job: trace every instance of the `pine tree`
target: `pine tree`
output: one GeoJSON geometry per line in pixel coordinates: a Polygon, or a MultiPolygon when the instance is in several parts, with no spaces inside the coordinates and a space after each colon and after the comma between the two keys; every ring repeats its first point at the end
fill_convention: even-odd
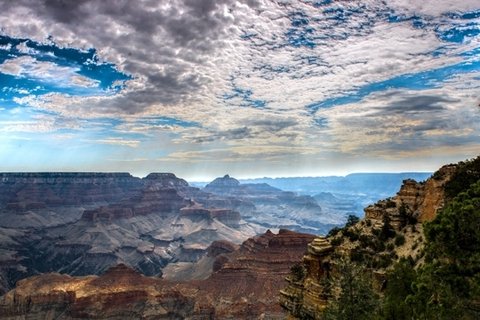
{"type": "Polygon", "coordinates": [[[325,311],[324,315],[324,319],[329,320],[354,320],[373,319],[378,307],[379,297],[375,292],[372,285],[372,280],[368,272],[365,272],[365,269],[349,261],[341,261],[338,266],[338,276],[333,280],[340,289],[338,297],[331,302],[325,311]]]}

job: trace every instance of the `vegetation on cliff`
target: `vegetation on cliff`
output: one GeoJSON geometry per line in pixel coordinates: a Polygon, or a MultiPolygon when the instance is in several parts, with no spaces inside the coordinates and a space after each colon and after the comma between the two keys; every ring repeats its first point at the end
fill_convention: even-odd
{"type": "Polygon", "coordinates": [[[338,276],[333,278],[333,283],[329,284],[331,288],[340,288],[340,292],[329,304],[325,310],[324,315],[324,320],[349,320],[353,319],[360,320],[368,320],[372,319],[372,311],[375,313],[379,306],[379,295],[374,291],[372,278],[366,273],[362,267],[347,260],[341,260],[338,266],[339,271],[338,276]]]}
{"type": "Polygon", "coordinates": [[[415,268],[412,261],[399,261],[388,275],[384,300],[383,319],[478,319],[480,315],[480,157],[468,161],[459,163],[455,172],[450,180],[445,185],[446,204],[433,221],[424,224],[425,246],[424,250],[425,258],[424,263],[415,268]]]}
{"type": "Polygon", "coordinates": [[[387,278],[387,289],[385,295],[385,319],[478,319],[480,313],[480,180],[466,191],[459,194],[445,207],[432,222],[426,223],[424,232],[426,237],[425,258],[425,263],[415,270],[412,264],[405,261],[399,262],[387,278]]]}
{"type": "Polygon", "coordinates": [[[456,319],[463,320],[480,319],[480,157],[454,165],[444,166],[425,182],[420,183],[407,179],[396,197],[383,200],[365,209],[365,219],[358,221],[352,218],[345,227],[333,229],[323,241],[331,246],[330,253],[317,256],[311,253],[304,258],[304,264],[308,268],[303,283],[292,283],[282,292],[281,303],[295,318],[320,320],[341,319],[356,319],[399,320],[406,319],[437,320],[456,319]]]}

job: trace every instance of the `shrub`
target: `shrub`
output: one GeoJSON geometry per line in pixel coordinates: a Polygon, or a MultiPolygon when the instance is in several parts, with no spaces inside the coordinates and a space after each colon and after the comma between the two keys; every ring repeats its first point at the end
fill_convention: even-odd
{"type": "Polygon", "coordinates": [[[400,246],[404,244],[405,243],[405,239],[404,235],[400,234],[397,234],[395,238],[395,242],[394,240],[396,246],[400,246]]]}
{"type": "Polygon", "coordinates": [[[349,228],[349,227],[353,226],[358,223],[360,219],[357,216],[353,215],[349,215],[347,219],[347,224],[346,222],[345,228],[349,228]]]}
{"type": "Polygon", "coordinates": [[[374,241],[372,249],[373,249],[377,252],[381,252],[385,251],[385,244],[384,242],[377,239],[377,240],[374,241]]]}
{"type": "Polygon", "coordinates": [[[348,236],[346,233],[346,235],[349,239],[352,242],[357,241],[359,238],[359,232],[356,230],[352,230],[348,232],[348,236]]]}
{"type": "Polygon", "coordinates": [[[338,237],[331,239],[330,243],[332,246],[336,246],[340,245],[343,241],[343,237],[338,237]]]}
{"type": "Polygon", "coordinates": [[[294,281],[301,281],[304,279],[305,275],[305,271],[304,266],[299,263],[295,263],[290,269],[293,282],[294,281]]]}
{"type": "Polygon", "coordinates": [[[363,252],[361,249],[360,251],[358,247],[354,249],[350,252],[350,260],[353,262],[358,262],[360,263],[364,261],[365,259],[365,257],[363,252]]]}
{"type": "Polygon", "coordinates": [[[372,237],[364,234],[361,234],[359,237],[360,246],[363,248],[371,247],[373,245],[373,241],[372,237]]]}
{"type": "Polygon", "coordinates": [[[386,247],[387,250],[389,251],[393,251],[395,246],[391,243],[388,243],[386,247]]]}
{"type": "Polygon", "coordinates": [[[392,257],[388,254],[382,254],[377,256],[374,262],[374,268],[387,268],[392,262],[392,257]]]}
{"type": "Polygon", "coordinates": [[[389,215],[385,215],[383,219],[383,225],[378,236],[380,240],[385,241],[395,236],[395,232],[393,228],[390,223],[390,218],[387,216],[389,215]]]}
{"type": "Polygon", "coordinates": [[[412,246],[412,250],[415,250],[418,246],[418,242],[415,241],[413,245],[412,246]]]}
{"type": "Polygon", "coordinates": [[[396,203],[390,199],[388,199],[386,204],[386,208],[394,208],[396,207],[396,203]]]}
{"type": "Polygon", "coordinates": [[[323,315],[322,319],[349,320],[353,319],[360,320],[372,319],[372,314],[375,314],[379,304],[379,298],[374,289],[370,273],[366,272],[364,268],[350,262],[342,261],[338,267],[338,274],[333,279],[335,286],[340,289],[339,295],[330,301],[323,315]]]}
{"type": "Polygon", "coordinates": [[[333,237],[339,233],[342,229],[343,228],[335,227],[333,228],[328,232],[327,237],[333,237]]]}

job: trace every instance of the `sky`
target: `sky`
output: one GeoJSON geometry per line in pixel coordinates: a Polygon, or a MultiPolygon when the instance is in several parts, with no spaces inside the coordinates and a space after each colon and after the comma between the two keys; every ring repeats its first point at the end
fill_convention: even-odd
{"type": "Polygon", "coordinates": [[[478,0],[391,0],[387,1],[279,0],[163,0],[159,1],[95,0],[1,0],[0,6],[0,171],[123,171],[142,177],[151,172],[171,172],[190,180],[207,180],[227,173],[239,178],[261,177],[342,175],[353,172],[433,171],[444,164],[480,155],[480,4],[478,0]]]}

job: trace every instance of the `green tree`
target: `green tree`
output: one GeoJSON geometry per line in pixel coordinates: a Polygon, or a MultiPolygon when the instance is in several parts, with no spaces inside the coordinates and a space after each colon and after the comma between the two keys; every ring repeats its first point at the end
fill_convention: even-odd
{"type": "Polygon", "coordinates": [[[446,197],[449,199],[452,199],[460,193],[464,191],[469,188],[472,184],[476,183],[480,178],[480,155],[479,157],[463,162],[458,163],[457,168],[451,179],[446,183],[445,188],[446,197]]]}
{"type": "Polygon", "coordinates": [[[418,275],[413,287],[414,293],[407,298],[414,308],[414,318],[419,319],[479,319],[480,293],[480,180],[464,192],[459,193],[437,216],[433,221],[425,225],[426,246],[425,251],[425,265],[418,270],[418,275]]]}
{"type": "Polygon", "coordinates": [[[381,241],[386,241],[391,238],[395,236],[396,233],[390,223],[390,219],[388,215],[386,213],[383,218],[383,224],[378,237],[381,241]]]}
{"type": "Polygon", "coordinates": [[[379,298],[372,286],[372,280],[369,272],[365,272],[366,270],[360,266],[347,261],[341,261],[338,266],[338,276],[333,279],[336,287],[340,288],[340,293],[327,307],[324,314],[324,319],[329,320],[353,320],[374,319],[379,303],[379,298]]]}
{"type": "Polygon", "coordinates": [[[297,282],[303,280],[305,276],[305,270],[302,264],[300,263],[296,263],[290,268],[291,278],[292,280],[297,282]]]}
{"type": "Polygon", "coordinates": [[[410,304],[406,302],[407,297],[413,294],[412,284],[416,279],[416,272],[413,266],[414,264],[413,259],[402,259],[395,264],[393,269],[387,273],[387,283],[385,291],[385,296],[383,302],[382,318],[392,320],[412,319],[413,314],[413,310],[410,304]]]}

